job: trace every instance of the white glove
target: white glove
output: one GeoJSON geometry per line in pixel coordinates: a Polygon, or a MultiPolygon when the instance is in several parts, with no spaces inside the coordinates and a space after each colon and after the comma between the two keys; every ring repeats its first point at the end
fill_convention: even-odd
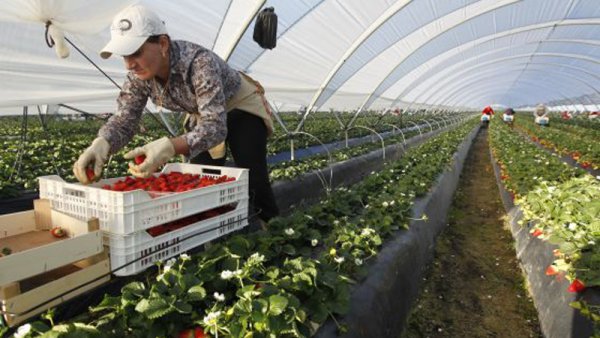
{"type": "Polygon", "coordinates": [[[94,179],[99,178],[102,173],[102,168],[108,157],[110,146],[106,139],[102,137],[97,137],[92,143],[80,156],[74,164],[73,171],[76,178],[83,184],[89,184],[91,182],[86,173],[86,169],[93,164],[94,175],[94,179]]]}
{"type": "Polygon", "coordinates": [[[145,155],[145,159],[141,164],[137,165],[130,162],[129,165],[129,172],[136,177],[148,177],[153,173],[157,171],[159,167],[163,165],[175,155],[175,149],[173,144],[168,137],[163,137],[163,138],[156,140],[141,147],[136,148],[124,155],[124,159],[134,159],[136,156],[145,155]]]}

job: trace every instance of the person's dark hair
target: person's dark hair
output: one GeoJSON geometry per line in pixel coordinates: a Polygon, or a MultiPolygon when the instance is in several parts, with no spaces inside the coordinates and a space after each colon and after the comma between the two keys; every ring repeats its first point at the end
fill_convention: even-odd
{"type": "Polygon", "coordinates": [[[147,38],[146,42],[153,43],[157,43],[159,42],[159,38],[164,35],[165,36],[170,40],[170,39],[169,35],[165,34],[161,34],[163,35],[154,35],[147,38]]]}

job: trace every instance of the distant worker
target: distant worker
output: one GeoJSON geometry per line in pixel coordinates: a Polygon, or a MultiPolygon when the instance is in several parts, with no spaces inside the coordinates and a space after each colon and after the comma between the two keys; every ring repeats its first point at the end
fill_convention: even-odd
{"type": "Polygon", "coordinates": [[[489,115],[494,115],[494,112],[491,106],[487,106],[482,110],[482,114],[489,115]]]}
{"type": "Polygon", "coordinates": [[[572,118],[572,114],[571,113],[567,111],[563,111],[561,114],[561,118],[564,120],[568,120],[572,118]]]}
{"type": "Polygon", "coordinates": [[[512,108],[508,108],[504,111],[503,116],[503,121],[507,123],[512,125],[512,123],[514,120],[514,111],[512,108]]]}
{"type": "Polygon", "coordinates": [[[482,110],[482,114],[480,120],[483,127],[487,127],[488,123],[489,124],[491,117],[494,113],[493,108],[492,110],[491,106],[487,106],[482,110]]]}
{"type": "Polygon", "coordinates": [[[544,126],[549,124],[548,110],[546,106],[543,104],[538,104],[534,110],[534,113],[533,113],[535,121],[536,124],[544,126]]]}

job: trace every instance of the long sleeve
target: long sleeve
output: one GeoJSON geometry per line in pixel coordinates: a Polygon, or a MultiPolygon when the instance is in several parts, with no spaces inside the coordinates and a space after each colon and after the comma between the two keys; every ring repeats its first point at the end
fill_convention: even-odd
{"type": "Polygon", "coordinates": [[[98,136],[104,137],[111,146],[111,153],[115,153],[129,143],[135,134],[148,99],[149,93],[146,85],[140,80],[135,79],[134,75],[130,73],[127,77],[120,93],[117,99],[117,111],[99,131],[98,136]]]}

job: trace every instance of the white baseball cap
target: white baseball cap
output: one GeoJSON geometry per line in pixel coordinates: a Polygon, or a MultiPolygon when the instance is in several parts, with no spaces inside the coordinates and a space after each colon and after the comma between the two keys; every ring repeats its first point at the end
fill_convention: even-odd
{"type": "Polygon", "coordinates": [[[150,36],[168,34],[164,22],[159,18],[157,14],[142,5],[137,4],[128,7],[124,9],[115,16],[111,25],[111,39],[107,45],[100,51],[100,56],[105,59],[109,58],[113,54],[125,56],[135,53],[150,36]]]}
{"type": "Polygon", "coordinates": [[[546,113],[547,109],[547,107],[543,104],[541,103],[536,106],[535,111],[537,113],[546,113]]]}

